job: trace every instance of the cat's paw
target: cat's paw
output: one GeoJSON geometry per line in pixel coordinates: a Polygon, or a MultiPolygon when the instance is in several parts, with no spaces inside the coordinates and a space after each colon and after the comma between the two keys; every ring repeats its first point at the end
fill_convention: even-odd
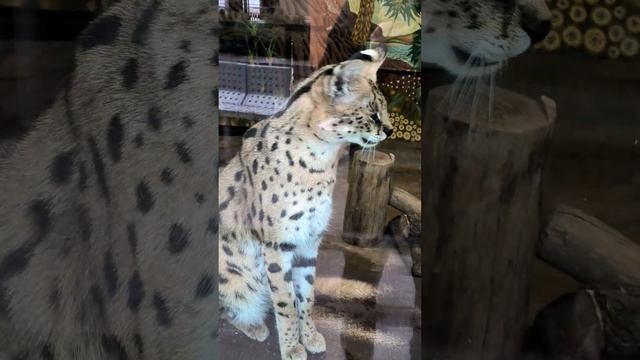
{"type": "Polygon", "coordinates": [[[322,334],[321,335],[318,331],[314,331],[316,332],[310,336],[303,336],[303,342],[304,346],[309,352],[314,354],[321,353],[326,351],[326,345],[325,340],[322,334]]]}
{"type": "Polygon", "coordinates": [[[250,338],[257,341],[262,342],[266,340],[269,334],[269,330],[267,326],[263,323],[258,325],[243,325],[233,324],[237,328],[250,338]]]}
{"type": "Polygon", "coordinates": [[[303,345],[299,344],[298,344],[288,350],[284,356],[282,356],[282,360],[306,360],[307,358],[307,354],[303,345]]]}

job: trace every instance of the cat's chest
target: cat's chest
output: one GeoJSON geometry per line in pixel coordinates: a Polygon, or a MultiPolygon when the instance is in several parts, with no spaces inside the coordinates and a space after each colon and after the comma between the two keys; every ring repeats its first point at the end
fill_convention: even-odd
{"type": "Polygon", "coordinates": [[[280,212],[276,214],[279,218],[282,227],[285,233],[290,235],[294,238],[299,237],[303,238],[320,236],[326,229],[332,213],[332,201],[334,185],[335,181],[333,177],[316,182],[303,184],[301,181],[285,190],[282,204],[278,208],[280,212]]]}

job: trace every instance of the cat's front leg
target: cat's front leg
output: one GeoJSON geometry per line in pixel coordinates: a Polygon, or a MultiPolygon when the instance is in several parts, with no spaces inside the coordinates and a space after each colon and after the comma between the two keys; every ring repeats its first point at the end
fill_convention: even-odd
{"type": "Polygon", "coordinates": [[[320,353],[326,351],[326,346],[324,337],[317,331],[315,324],[311,316],[315,300],[314,293],[314,287],[316,268],[316,261],[319,242],[312,243],[307,247],[298,247],[293,263],[293,279],[296,296],[298,302],[297,307],[299,318],[299,325],[302,343],[309,352],[314,353],[320,353]]]}
{"type": "Polygon", "coordinates": [[[284,360],[307,360],[307,355],[304,347],[300,342],[300,333],[298,323],[298,312],[296,308],[296,298],[294,289],[292,269],[293,252],[286,246],[278,246],[277,244],[272,246],[265,246],[263,255],[266,263],[267,274],[269,282],[271,297],[275,314],[281,357],[284,360]]]}

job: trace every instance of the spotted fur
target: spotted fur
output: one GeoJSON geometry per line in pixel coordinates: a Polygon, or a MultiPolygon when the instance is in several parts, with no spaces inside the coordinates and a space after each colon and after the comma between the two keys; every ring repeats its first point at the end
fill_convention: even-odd
{"type": "Polygon", "coordinates": [[[500,68],[506,60],[522,53],[532,44],[543,39],[550,29],[550,13],[544,0],[422,0],[423,23],[422,28],[423,59],[428,62],[437,64],[458,75],[467,76],[475,76],[490,73],[500,68]]]}
{"type": "Polygon", "coordinates": [[[217,190],[217,141],[214,115],[217,107],[217,8],[208,0],[123,0],[91,23],[78,41],[74,73],[51,107],[37,121],[33,129],[0,162],[0,359],[63,359],[93,360],[112,359],[215,359],[215,337],[217,326],[216,236],[218,227],[215,194],[217,190]]]}
{"type": "Polygon", "coordinates": [[[325,351],[324,337],[317,331],[311,316],[314,299],[313,288],[318,247],[331,214],[332,194],[335,183],[337,157],[340,149],[350,142],[368,148],[385,139],[391,131],[385,99],[376,85],[376,73],[385,56],[384,49],[364,50],[351,60],[321,68],[300,84],[291,97],[286,108],[272,118],[260,122],[245,132],[241,150],[221,172],[219,193],[221,224],[219,247],[220,301],[227,319],[251,338],[262,341],[269,335],[263,321],[271,306],[275,314],[282,359],[307,359],[306,350],[316,353],[325,351]]]}

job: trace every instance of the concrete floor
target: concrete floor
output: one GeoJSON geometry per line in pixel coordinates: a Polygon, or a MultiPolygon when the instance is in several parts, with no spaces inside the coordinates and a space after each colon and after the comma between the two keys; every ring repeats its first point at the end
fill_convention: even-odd
{"type": "MultiPolygon", "coordinates": [[[[319,330],[325,337],[327,344],[327,353],[310,356],[309,359],[346,360],[356,359],[369,360],[401,360],[420,359],[421,325],[421,280],[411,275],[411,257],[402,246],[397,246],[391,239],[385,239],[375,248],[360,248],[347,245],[341,238],[342,221],[348,188],[347,179],[349,156],[345,150],[338,171],[338,178],[334,196],[334,212],[327,237],[323,241],[318,259],[317,278],[315,285],[317,300],[314,317],[319,330]]],[[[280,359],[273,316],[268,319],[271,332],[269,338],[263,343],[253,341],[224,321],[219,331],[220,359],[280,359]]],[[[420,170],[400,165],[391,176],[395,185],[403,188],[415,195],[420,197],[420,170]]],[[[239,148],[239,138],[220,137],[220,157],[223,163],[239,148]]],[[[385,146],[383,150],[394,153],[400,162],[407,151],[402,142],[385,146]]],[[[413,146],[405,156],[418,152],[419,160],[419,146],[413,146]]],[[[390,218],[395,212],[389,211],[390,218]]]]}

